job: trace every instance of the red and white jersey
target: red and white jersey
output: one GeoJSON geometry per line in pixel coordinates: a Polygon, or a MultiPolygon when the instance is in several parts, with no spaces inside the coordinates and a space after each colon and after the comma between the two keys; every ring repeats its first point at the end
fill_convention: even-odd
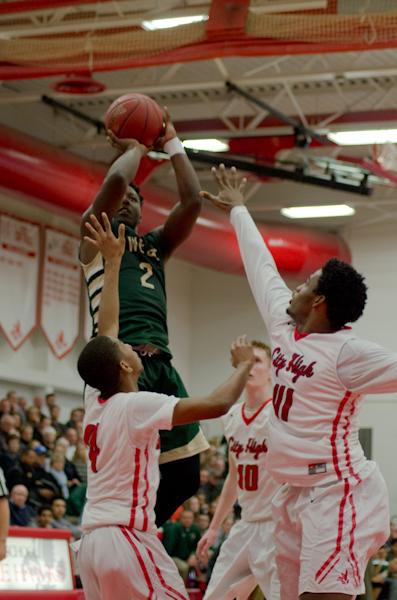
{"type": "Polygon", "coordinates": [[[119,525],[144,531],[155,531],[154,508],[159,480],[159,468],[158,463],[160,451],[159,429],[171,430],[174,407],[180,399],[170,396],[149,392],[118,393],[105,401],[101,400],[99,391],[87,386],[85,392],[84,440],[89,449],[87,499],[83,514],[82,525],[84,530],[109,525],[119,525]]]}
{"type": "Polygon", "coordinates": [[[266,469],[267,440],[266,435],[267,425],[273,402],[269,399],[262,404],[256,411],[249,410],[244,403],[234,405],[222,419],[224,426],[225,436],[228,441],[229,453],[236,463],[238,479],[237,497],[242,510],[241,518],[247,521],[263,521],[272,519],[271,501],[275,493],[280,486],[269,474],[266,469]]]}
{"type": "Polygon", "coordinates": [[[252,291],[269,333],[273,352],[272,356],[274,392],[273,397],[273,412],[269,420],[267,439],[268,443],[267,468],[276,480],[299,486],[315,486],[350,477],[358,480],[366,462],[358,437],[358,409],[363,393],[384,393],[397,391],[397,354],[382,348],[376,344],[357,338],[349,328],[327,334],[299,334],[286,313],[291,297],[291,292],[280,277],[272,257],[246,208],[236,207],[232,209],[231,220],[236,231],[245,268],[252,291]]]}

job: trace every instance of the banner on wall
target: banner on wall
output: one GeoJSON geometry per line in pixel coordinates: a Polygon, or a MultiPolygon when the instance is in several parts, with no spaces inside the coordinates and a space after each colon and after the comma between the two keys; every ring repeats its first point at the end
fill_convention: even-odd
{"type": "Polygon", "coordinates": [[[6,338],[13,350],[17,350],[27,339],[37,324],[37,300],[39,268],[40,230],[39,225],[28,221],[4,214],[0,214],[0,279],[2,283],[2,292],[0,296],[0,324],[6,338]]]}
{"type": "Polygon", "coordinates": [[[79,239],[69,234],[54,229],[50,227],[45,227],[45,245],[41,307],[41,328],[55,356],[60,359],[66,355],[73,349],[79,334],[79,324],[81,281],[80,267],[78,261],[78,253],[79,239]]]}

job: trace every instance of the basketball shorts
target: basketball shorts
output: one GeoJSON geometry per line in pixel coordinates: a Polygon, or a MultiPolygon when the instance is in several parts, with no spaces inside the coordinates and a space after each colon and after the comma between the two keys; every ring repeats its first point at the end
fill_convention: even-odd
{"type": "Polygon", "coordinates": [[[121,526],[109,526],[96,528],[83,536],[78,552],[77,560],[86,600],[148,600],[163,600],[171,598],[175,600],[188,600],[185,587],[174,563],[155,534],[131,530],[121,526]]]}
{"type": "Polygon", "coordinates": [[[258,584],[267,600],[280,600],[280,586],[276,569],[274,541],[274,521],[250,522],[240,520],[233,527],[227,539],[222,545],[211,576],[204,600],[245,600],[258,584]]]}
{"type": "MultiPolygon", "coordinates": [[[[140,391],[151,391],[175,396],[181,398],[187,398],[188,394],[184,385],[178,373],[171,363],[170,359],[165,355],[157,355],[149,357],[143,355],[141,359],[145,370],[138,381],[140,391]]],[[[160,431],[161,449],[160,464],[193,456],[209,448],[209,446],[198,423],[176,426],[170,431],[160,431]]]]}
{"type": "Polygon", "coordinates": [[[283,485],[273,499],[275,526],[276,560],[281,586],[280,600],[296,600],[300,594],[307,592],[316,593],[340,593],[355,597],[365,591],[364,578],[366,567],[369,559],[387,539],[389,534],[389,517],[388,494],[384,480],[375,463],[369,461],[359,477],[346,479],[321,487],[305,488],[283,485]]]}

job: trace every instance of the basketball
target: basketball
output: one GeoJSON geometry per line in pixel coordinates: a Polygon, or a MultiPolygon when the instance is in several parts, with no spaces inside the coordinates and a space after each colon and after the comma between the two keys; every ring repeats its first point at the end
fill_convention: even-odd
{"type": "Polygon", "coordinates": [[[164,115],[162,110],[158,104],[148,96],[137,93],[129,93],[120,97],[113,102],[108,109],[105,116],[105,123],[106,129],[110,129],[117,137],[126,139],[127,138],[135,139],[146,146],[151,147],[159,137],[164,134],[165,124],[164,115]]]}

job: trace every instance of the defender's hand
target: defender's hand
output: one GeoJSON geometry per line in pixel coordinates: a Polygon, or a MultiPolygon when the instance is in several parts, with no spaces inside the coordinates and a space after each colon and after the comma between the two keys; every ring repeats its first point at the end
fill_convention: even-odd
{"type": "Polygon", "coordinates": [[[201,191],[200,194],[201,197],[208,200],[217,207],[227,211],[229,211],[235,206],[245,205],[245,202],[243,192],[247,179],[239,174],[234,166],[228,172],[223,163],[218,168],[212,167],[211,171],[218,185],[218,195],[216,196],[206,191],[201,191]]]}
{"type": "Polygon", "coordinates": [[[250,363],[254,364],[255,358],[252,345],[247,339],[247,335],[242,335],[235,339],[231,346],[231,362],[234,367],[238,367],[242,363],[250,363]]]}
{"type": "Polygon", "coordinates": [[[125,224],[119,224],[118,237],[115,236],[111,228],[110,222],[106,213],[102,211],[103,226],[98,220],[94,214],[90,215],[91,224],[88,220],[85,224],[91,235],[92,236],[84,236],[84,239],[100,251],[105,261],[120,260],[123,255],[125,247],[125,224]]]}

